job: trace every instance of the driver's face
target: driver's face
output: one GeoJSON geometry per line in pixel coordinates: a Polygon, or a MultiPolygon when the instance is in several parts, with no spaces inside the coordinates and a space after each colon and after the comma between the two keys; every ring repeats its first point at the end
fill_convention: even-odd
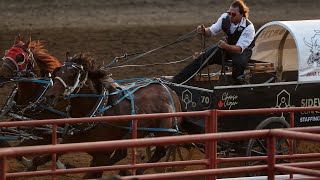
{"type": "Polygon", "coordinates": [[[240,14],[238,6],[237,8],[231,6],[227,12],[229,17],[230,17],[230,22],[236,24],[240,23],[243,16],[244,15],[240,14]]]}

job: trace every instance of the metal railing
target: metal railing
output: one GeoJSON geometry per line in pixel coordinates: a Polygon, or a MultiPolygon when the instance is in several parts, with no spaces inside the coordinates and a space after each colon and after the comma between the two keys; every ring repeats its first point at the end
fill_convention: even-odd
{"type": "MultiPolygon", "coordinates": [[[[210,110],[198,112],[165,113],[159,114],[129,115],[104,117],[63,119],[30,121],[8,122],[4,122],[0,123],[0,127],[33,126],[52,124],[53,135],[52,136],[53,145],[47,145],[27,147],[16,147],[0,149],[0,179],[23,177],[51,175],[52,179],[56,179],[56,175],[87,172],[100,171],[147,168],[188,165],[206,165],[206,170],[176,172],[161,174],[150,174],[135,176],[141,179],[172,179],[186,177],[194,177],[205,176],[209,179],[216,179],[216,176],[228,173],[229,174],[245,173],[263,171],[268,171],[268,179],[273,180],[277,171],[292,173],[298,173],[320,178],[320,172],[309,168],[320,168],[320,161],[282,164],[276,164],[276,159],[288,159],[311,158],[320,157],[320,153],[304,154],[293,154],[292,148],[289,155],[275,155],[275,144],[276,138],[284,138],[306,140],[320,142],[320,135],[313,133],[320,133],[320,127],[314,127],[300,128],[261,130],[234,132],[217,133],[217,122],[218,116],[236,115],[245,114],[254,114],[282,112],[290,112],[290,123],[293,128],[294,112],[309,111],[320,111],[320,107],[299,107],[295,108],[272,109],[235,110],[210,110]],[[122,121],[134,119],[133,132],[133,138],[137,138],[137,121],[140,120],[156,119],[172,117],[189,117],[191,116],[202,116],[206,117],[206,134],[175,136],[166,137],[137,139],[133,141],[129,140],[108,141],[67,144],[57,144],[57,125],[66,123],[71,124],[85,122],[122,121]],[[56,153],[79,152],[120,148],[132,148],[132,152],[137,147],[151,146],[155,144],[159,145],[170,144],[189,144],[192,142],[206,142],[206,146],[205,151],[206,155],[205,159],[198,160],[165,162],[142,164],[136,164],[136,160],[135,153],[131,154],[131,164],[125,165],[120,165],[70,169],[60,170],[56,169],[56,153]],[[266,138],[268,143],[268,157],[243,157],[221,158],[217,158],[217,141],[226,140],[243,140],[253,138],[266,138]],[[7,173],[6,164],[7,157],[12,157],[38,154],[52,154],[52,169],[40,171],[7,173]],[[217,163],[253,161],[251,160],[266,160],[267,164],[263,165],[239,167],[217,168],[217,163]]],[[[123,179],[129,179],[133,176],[123,177],[123,179]]]]}

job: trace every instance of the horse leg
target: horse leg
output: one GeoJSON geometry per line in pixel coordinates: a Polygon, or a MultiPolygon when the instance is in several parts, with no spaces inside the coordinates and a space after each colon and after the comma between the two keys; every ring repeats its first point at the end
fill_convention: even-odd
{"type": "MultiPolygon", "coordinates": [[[[114,165],[114,164],[127,157],[127,149],[117,149],[114,154],[107,163],[108,166],[114,165]]],[[[126,176],[131,175],[130,171],[126,170],[120,170],[119,175],[122,176],[126,176]]]]}
{"type": "MultiPolygon", "coordinates": [[[[51,136],[44,136],[43,139],[33,140],[24,140],[20,142],[17,146],[17,147],[26,146],[43,145],[50,144],[52,139],[51,136]]],[[[32,160],[29,159],[25,157],[21,156],[15,158],[21,163],[28,169],[32,169],[35,167],[31,167],[34,165],[33,164],[32,160]]],[[[65,165],[58,159],[57,160],[56,167],[59,169],[67,169],[65,165]]]]}
{"type": "MultiPolygon", "coordinates": [[[[147,163],[152,163],[160,161],[162,157],[163,158],[166,154],[166,150],[165,146],[157,146],[153,154],[150,159],[147,163]]],[[[146,169],[137,169],[136,174],[138,175],[143,174],[146,169]]]]}
{"type": "MultiPolygon", "coordinates": [[[[47,154],[42,156],[37,156],[32,159],[32,166],[26,169],[28,171],[36,171],[38,166],[44,165],[46,163],[52,160],[52,156],[51,154],[47,154]]],[[[56,159],[57,162],[59,157],[59,156],[63,155],[61,154],[57,154],[56,159]]],[[[58,163],[60,162],[61,164],[60,160],[58,163]]]]}
{"type": "Polygon", "coordinates": [[[8,142],[4,140],[0,140],[0,148],[11,147],[11,146],[8,142]]]}
{"type": "MultiPolygon", "coordinates": [[[[30,168],[32,165],[32,161],[23,156],[18,156],[20,157],[16,157],[17,161],[18,161],[23,164],[26,168],[30,168]]],[[[13,147],[6,141],[0,141],[0,146],[1,148],[8,147],[13,147]]],[[[21,143],[17,145],[20,146],[20,144],[23,144],[21,143]]]]}
{"type": "MultiPolygon", "coordinates": [[[[102,166],[106,166],[111,158],[110,158],[112,151],[109,153],[101,152],[91,153],[93,152],[88,153],[92,156],[92,159],[90,163],[90,167],[102,166]]],[[[84,175],[83,179],[97,179],[102,177],[103,173],[103,171],[100,171],[96,172],[89,172],[84,175]]]]}
{"type": "MultiPolygon", "coordinates": [[[[45,138],[36,140],[24,140],[19,143],[16,147],[27,146],[39,145],[48,144],[48,140],[45,136],[45,138]]],[[[32,168],[32,160],[29,159],[23,156],[20,156],[15,158],[28,169],[28,168],[32,168]]]]}

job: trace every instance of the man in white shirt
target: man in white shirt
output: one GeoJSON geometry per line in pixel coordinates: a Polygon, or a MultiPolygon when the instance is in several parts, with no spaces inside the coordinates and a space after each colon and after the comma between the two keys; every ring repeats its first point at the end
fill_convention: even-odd
{"type": "Polygon", "coordinates": [[[254,42],[255,30],[253,25],[248,19],[249,13],[249,9],[246,5],[242,0],[235,0],[231,5],[228,11],[220,16],[216,23],[212,24],[210,27],[206,27],[203,25],[199,25],[196,31],[206,37],[214,36],[215,35],[222,31],[224,32],[227,38],[227,42],[220,40],[217,46],[211,47],[187,66],[183,70],[173,77],[172,82],[178,83],[182,83],[195,73],[201,68],[206,67],[202,65],[209,56],[214,52],[215,52],[209,60],[208,63],[211,64],[221,64],[223,55],[223,49],[226,53],[225,59],[232,59],[233,69],[232,76],[236,84],[240,84],[242,83],[239,77],[243,74],[246,66],[251,57],[252,53],[252,49],[254,46],[254,42]]]}

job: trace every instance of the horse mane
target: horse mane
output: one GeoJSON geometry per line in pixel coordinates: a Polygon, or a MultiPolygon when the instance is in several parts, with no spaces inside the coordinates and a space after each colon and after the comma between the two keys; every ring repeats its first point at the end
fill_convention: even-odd
{"type": "Polygon", "coordinates": [[[108,76],[108,73],[105,71],[101,70],[99,66],[97,64],[96,66],[96,61],[92,54],[88,52],[84,53],[80,53],[76,54],[72,57],[71,61],[77,64],[79,64],[83,66],[85,71],[88,71],[88,77],[93,80],[96,81],[101,81],[101,79],[103,79],[108,76]]]}
{"type": "Polygon", "coordinates": [[[91,79],[95,86],[98,91],[100,91],[104,85],[103,83],[107,81],[105,80],[110,78],[109,74],[105,71],[100,69],[100,68],[96,63],[96,61],[92,54],[88,52],[84,52],[86,53],[79,53],[74,55],[71,59],[67,60],[67,61],[75,63],[83,66],[84,70],[88,72],[88,78],[91,79]]]}
{"type": "Polygon", "coordinates": [[[54,57],[50,54],[48,52],[45,48],[44,50],[44,41],[39,41],[31,41],[29,45],[29,47],[33,54],[42,73],[50,73],[56,68],[61,66],[61,64],[58,59],[54,57]]]}

